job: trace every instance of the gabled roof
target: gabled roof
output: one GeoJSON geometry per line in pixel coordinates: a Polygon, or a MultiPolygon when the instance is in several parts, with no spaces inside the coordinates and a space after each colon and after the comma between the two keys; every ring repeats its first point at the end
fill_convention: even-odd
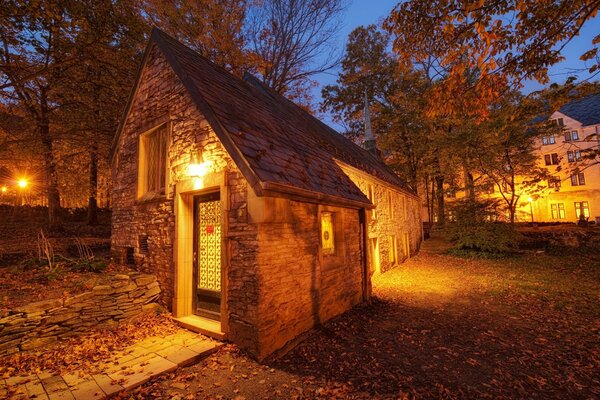
{"type": "Polygon", "coordinates": [[[370,206],[371,202],[366,197],[341,169],[338,162],[363,171],[393,186],[397,189],[414,195],[413,191],[377,158],[341,135],[288,100],[264,86],[251,76],[241,80],[159,30],[154,28],[147,51],[156,44],[185,87],[198,108],[203,114],[244,176],[259,194],[284,193],[310,198],[334,201],[344,200],[359,206],[370,206]]]}
{"type": "Polygon", "coordinates": [[[562,106],[559,110],[562,114],[574,119],[579,122],[584,126],[600,124],[600,93],[599,93],[571,102],[562,106]]]}

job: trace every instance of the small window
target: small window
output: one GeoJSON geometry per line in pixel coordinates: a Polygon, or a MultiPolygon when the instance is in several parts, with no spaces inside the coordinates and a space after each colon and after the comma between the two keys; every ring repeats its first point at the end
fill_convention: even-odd
{"type": "Polygon", "coordinates": [[[152,198],[158,195],[164,195],[166,186],[167,158],[167,143],[168,135],[167,124],[164,124],[154,129],[141,135],[139,141],[139,160],[138,183],[138,197],[152,198]]]}
{"type": "Polygon", "coordinates": [[[381,272],[380,257],[379,250],[379,246],[378,239],[376,238],[370,238],[369,241],[371,253],[371,269],[376,272],[379,273],[381,272]]]}
{"type": "Polygon", "coordinates": [[[578,220],[583,213],[584,218],[589,218],[590,214],[589,208],[589,204],[586,200],[581,202],[575,202],[575,209],[576,217],[578,220]]]}
{"type": "Polygon", "coordinates": [[[391,191],[389,191],[388,194],[388,211],[390,218],[394,218],[394,208],[393,199],[393,195],[391,191]]]}
{"type": "Polygon", "coordinates": [[[562,127],[564,126],[564,122],[563,118],[558,118],[558,126],[562,127]]]}
{"type": "Polygon", "coordinates": [[[585,185],[585,177],[584,173],[579,173],[577,174],[572,174],[571,177],[570,176],[572,186],[578,186],[585,185]]]}
{"type": "Polygon", "coordinates": [[[371,211],[371,215],[372,219],[376,219],[376,210],[375,195],[374,186],[370,184],[368,186],[368,191],[367,196],[368,198],[375,207],[371,211]]]}
{"type": "Polygon", "coordinates": [[[542,144],[545,145],[555,144],[555,139],[554,135],[546,135],[542,137],[542,144]]]}
{"type": "Polygon", "coordinates": [[[579,140],[578,131],[576,130],[572,130],[574,131],[568,131],[564,133],[564,141],[567,142],[575,141],[579,140]]]}
{"type": "Polygon", "coordinates": [[[334,221],[334,217],[332,213],[328,212],[323,212],[321,215],[321,240],[322,244],[323,254],[327,255],[331,255],[335,253],[334,226],[333,228],[334,221]]]}
{"type": "Polygon", "coordinates": [[[567,152],[567,156],[568,160],[570,163],[578,161],[581,161],[582,159],[580,150],[576,150],[572,151],[570,150],[568,151],[567,152]]]}
{"type": "Polygon", "coordinates": [[[565,219],[566,216],[565,211],[564,203],[558,203],[554,204],[551,204],[551,209],[552,219],[565,219]]]}
{"type": "Polygon", "coordinates": [[[410,242],[409,235],[406,231],[403,236],[403,253],[405,258],[411,257],[410,256],[410,242]]]}
{"type": "Polygon", "coordinates": [[[389,260],[390,264],[394,265],[398,262],[397,255],[397,243],[396,238],[394,235],[390,235],[392,236],[389,236],[389,260]]]}
{"type": "Polygon", "coordinates": [[[551,176],[548,180],[548,186],[549,188],[553,188],[557,191],[560,189],[561,185],[561,181],[560,177],[556,176],[551,176]]]}
{"type": "Polygon", "coordinates": [[[558,153],[552,153],[552,154],[548,154],[544,155],[545,164],[548,166],[551,165],[558,165],[559,163],[558,153]]]}
{"type": "Polygon", "coordinates": [[[578,132],[577,130],[573,130],[572,132],[571,130],[571,140],[575,141],[579,140],[578,132]]]}

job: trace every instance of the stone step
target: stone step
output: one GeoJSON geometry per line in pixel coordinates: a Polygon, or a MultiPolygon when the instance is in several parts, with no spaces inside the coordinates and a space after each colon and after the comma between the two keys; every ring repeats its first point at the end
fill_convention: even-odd
{"type": "Polygon", "coordinates": [[[180,326],[193,332],[199,333],[212,338],[223,341],[227,338],[225,333],[221,331],[221,322],[210,319],[194,315],[184,316],[185,317],[174,318],[174,321],[180,326]]]}

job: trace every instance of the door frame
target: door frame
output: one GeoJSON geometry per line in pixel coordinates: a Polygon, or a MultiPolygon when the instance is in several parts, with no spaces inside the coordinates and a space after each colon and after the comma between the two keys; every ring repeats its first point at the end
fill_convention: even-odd
{"type": "MultiPolygon", "coordinates": [[[[199,268],[200,259],[199,248],[199,226],[200,222],[198,212],[199,211],[198,207],[199,203],[203,202],[203,198],[218,195],[218,199],[208,199],[204,201],[213,201],[218,200],[223,206],[222,202],[220,190],[216,190],[193,195],[193,236],[192,240],[193,261],[192,286],[192,290],[193,294],[192,299],[192,313],[198,316],[198,290],[199,268]]],[[[221,314],[221,304],[223,296],[223,260],[221,258],[220,273],[220,289],[218,297],[219,299],[219,321],[221,314]]],[[[221,206],[220,225],[220,246],[221,256],[223,256],[222,246],[224,245],[223,236],[223,211],[221,206]]]]}
{"type": "Polygon", "coordinates": [[[192,308],[192,287],[190,283],[193,277],[193,237],[194,231],[193,226],[194,196],[219,191],[221,200],[222,213],[221,227],[222,231],[221,260],[221,332],[228,333],[228,309],[227,304],[228,282],[227,278],[229,266],[230,252],[227,238],[228,230],[229,196],[229,188],[227,182],[227,170],[206,174],[199,183],[196,179],[186,179],[178,181],[175,186],[174,200],[175,224],[175,234],[173,246],[174,270],[173,314],[176,318],[194,315],[192,308]]]}

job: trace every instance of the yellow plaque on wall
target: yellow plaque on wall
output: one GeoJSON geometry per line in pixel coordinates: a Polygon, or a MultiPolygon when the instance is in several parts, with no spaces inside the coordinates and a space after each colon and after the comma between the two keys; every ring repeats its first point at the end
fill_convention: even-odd
{"type": "Polygon", "coordinates": [[[334,240],[333,223],[333,215],[330,213],[322,213],[321,218],[322,249],[324,254],[333,254],[335,250],[334,240]]]}

